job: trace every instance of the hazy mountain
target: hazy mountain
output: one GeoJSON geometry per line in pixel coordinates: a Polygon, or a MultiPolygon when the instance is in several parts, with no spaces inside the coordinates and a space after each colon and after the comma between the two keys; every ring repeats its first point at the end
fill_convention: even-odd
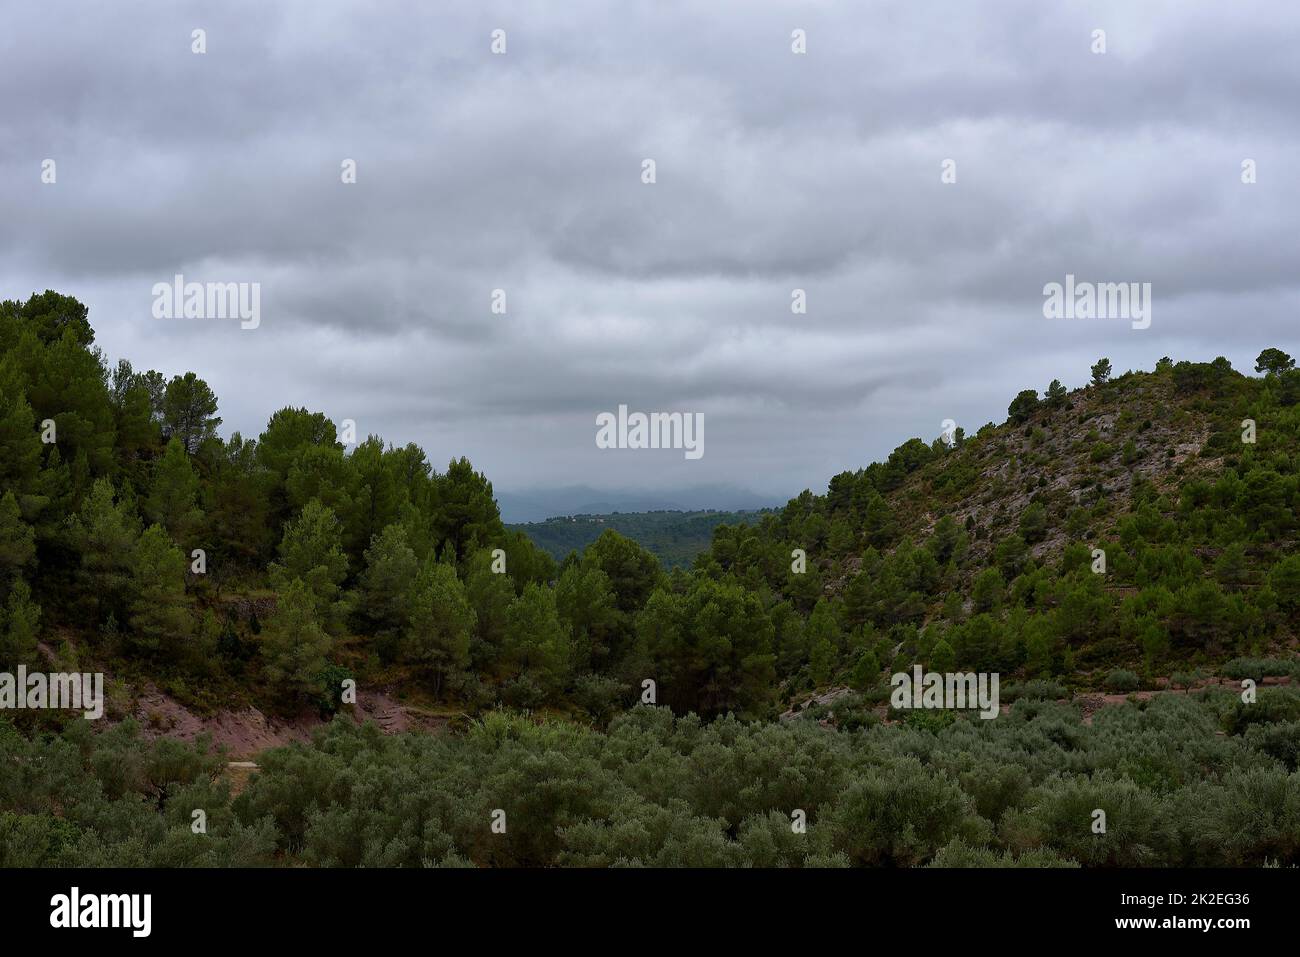
{"type": "Polygon", "coordinates": [[[503,521],[510,523],[542,522],[549,518],[563,516],[662,511],[743,511],[783,505],[788,497],[762,495],[742,487],[727,485],[700,485],[669,490],[616,490],[577,486],[506,491],[498,490],[496,495],[503,521]]]}

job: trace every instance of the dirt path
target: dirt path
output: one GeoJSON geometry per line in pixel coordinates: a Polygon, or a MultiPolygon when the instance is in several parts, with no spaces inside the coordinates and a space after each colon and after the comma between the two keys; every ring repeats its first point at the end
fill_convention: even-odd
{"type": "MultiPolygon", "coordinates": [[[[309,742],[313,731],[325,723],[316,713],[307,713],[291,718],[269,716],[255,708],[226,711],[210,716],[199,716],[171,697],[156,689],[150,689],[137,699],[134,717],[141,723],[143,736],[150,739],[165,737],[190,742],[203,733],[210,734],[214,745],[225,747],[233,766],[246,764],[262,751],[294,742],[309,742]]],[[[446,719],[426,714],[417,709],[404,705],[384,692],[367,693],[361,692],[351,714],[357,722],[374,721],[386,735],[419,730],[435,733],[446,724],[446,719]]]]}

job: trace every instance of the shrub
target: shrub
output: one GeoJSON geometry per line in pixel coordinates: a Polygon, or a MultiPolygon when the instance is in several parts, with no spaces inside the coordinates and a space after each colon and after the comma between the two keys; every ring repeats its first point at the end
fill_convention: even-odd
{"type": "Polygon", "coordinates": [[[1300,659],[1264,659],[1239,657],[1229,661],[1222,666],[1222,675],[1237,680],[1248,678],[1258,681],[1267,676],[1275,676],[1300,675],[1300,659]]]}
{"type": "Polygon", "coordinates": [[[1124,693],[1137,690],[1141,684],[1137,675],[1130,671],[1122,669],[1115,669],[1108,674],[1104,682],[1105,689],[1114,692],[1124,693]]]}
{"type": "Polygon", "coordinates": [[[999,691],[1001,700],[1007,703],[1011,703],[1017,700],[1056,700],[1068,697],[1069,693],[1065,686],[1056,681],[1043,679],[1033,679],[1020,684],[1009,684],[999,691]]]}

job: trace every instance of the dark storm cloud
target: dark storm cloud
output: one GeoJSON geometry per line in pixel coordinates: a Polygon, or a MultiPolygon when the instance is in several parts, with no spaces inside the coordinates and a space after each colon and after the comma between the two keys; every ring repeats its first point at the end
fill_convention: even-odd
{"type": "Polygon", "coordinates": [[[880,456],[912,434],[933,438],[949,416],[969,429],[1002,416],[1012,395],[1057,376],[1073,387],[1103,353],[1119,368],[1150,368],[1157,357],[1229,358],[1242,369],[1268,344],[1296,351],[1296,247],[1300,10],[1288,2],[907,3],[579,2],[564,3],[31,5],[7,11],[0,54],[0,295],[57,287],[87,301],[104,350],[170,374],[194,368],[218,390],[227,427],[256,435],[275,407],[304,404],[396,442],[419,441],[437,464],[466,453],[504,489],[539,484],[671,486],[726,481],[784,495],[880,456]],[[704,412],[706,456],[695,463],[672,451],[632,455],[595,449],[595,415],[618,407],[704,412]],[[1083,279],[1153,283],[1153,325],[1134,331],[1126,321],[1050,322],[1042,317],[1042,287],[1071,273],[1083,279]],[[261,327],[151,319],[151,287],[180,273],[193,280],[261,282],[261,327]],[[491,56],[489,33],[507,30],[508,54],[491,56]],[[57,185],[39,183],[42,159],[58,161],[57,185]],[[339,183],[344,158],[358,161],[358,184],[339,183]],[[790,53],[792,29],[807,30],[808,54],[790,53]],[[208,53],[190,53],[192,29],[207,30],[208,53]],[[1259,183],[1242,185],[1240,163],[1257,160],[1259,183]],[[806,289],[808,314],[790,312],[792,289],[806,289]],[[957,184],[940,183],[940,162],[957,160],[957,184]],[[1107,30],[1107,54],[1089,52],[1093,29],[1107,30]],[[658,183],[640,183],[642,159],[656,160],[658,183]],[[507,292],[506,315],[489,311],[496,288],[507,292]]]}

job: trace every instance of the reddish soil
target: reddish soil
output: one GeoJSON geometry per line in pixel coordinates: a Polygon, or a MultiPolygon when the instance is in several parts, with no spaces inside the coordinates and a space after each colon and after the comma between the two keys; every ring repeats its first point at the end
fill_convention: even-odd
{"type": "MultiPolygon", "coordinates": [[[[209,717],[197,715],[169,696],[156,689],[151,689],[138,698],[134,714],[147,738],[167,737],[190,742],[204,731],[212,736],[213,745],[225,747],[232,761],[254,757],[262,751],[294,742],[309,742],[313,730],[325,723],[316,713],[310,712],[291,718],[269,716],[253,707],[235,711],[224,711],[209,717]]],[[[445,718],[425,714],[402,704],[383,692],[370,693],[358,692],[358,704],[351,709],[356,722],[374,721],[384,733],[393,734],[405,731],[436,731],[446,724],[445,718]]]]}

